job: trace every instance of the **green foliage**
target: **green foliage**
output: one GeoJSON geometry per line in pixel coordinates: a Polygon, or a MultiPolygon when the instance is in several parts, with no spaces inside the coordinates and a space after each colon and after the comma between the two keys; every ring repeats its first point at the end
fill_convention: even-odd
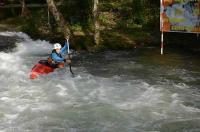
{"type": "Polygon", "coordinates": [[[144,12],[143,8],[144,10],[142,3],[142,1],[140,0],[133,0],[132,4],[132,8],[133,20],[135,23],[139,24],[143,23],[143,19],[144,21],[143,16],[143,10],[144,12]]]}
{"type": "MultiPolygon", "coordinates": [[[[109,48],[113,49],[135,47],[129,42],[135,41],[133,42],[143,41],[143,37],[144,39],[150,36],[143,32],[144,29],[147,32],[155,31],[154,29],[159,26],[159,10],[160,0],[99,0],[99,16],[101,36],[101,40],[102,45],[94,46],[93,37],[94,29],[93,12],[93,0],[53,0],[57,3],[61,3],[57,8],[63,15],[65,19],[69,23],[76,40],[75,40],[78,49],[91,49],[91,47],[103,49],[105,48],[109,48]],[[119,36],[119,32],[124,32],[122,33],[119,36]]],[[[38,36],[46,35],[46,37],[59,39],[63,37],[61,31],[53,17],[50,12],[50,26],[47,24],[48,20],[47,11],[47,7],[34,7],[29,9],[32,16],[31,20],[18,21],[15,23],[21,23],[22,31],[26,32],[26,33],[38,36]]],[[[2,11],[4,12],[3,16],[0,11],[0,18],[6,18],[20,16],[21,12],[21,7],[17,8],[9,9],[6,11],[2,11]]],[[[26,0],[26,4],[46,4],[46,0],[26,0]]],[[[5,0],[7,4],[20,4],[19,0],[5,0]]]]}
{"type": "Polygon", "coordinates": [[[66,19],[71,23],[69,24],[74,24],[78,23],[82,25],[88,25],[88,23],[92,13],[92,4],[91,0],[78,0],[74,1],[70,0],[65,0],[63,4],[64,5],[59,8],[63,14],[66,19]]]}
{"type": "Polygon", "coordinates": [[[104,3],[106,2],[102,3],[101,3],[99,7],[100,10],[103,11],[110,11],[111,8],[112,10],[113,6],[113,5],[109,3],[104,3]]]}
{"type": "Polygon", "coordinates": [[[99,19],[102,23],[106,24],[104,23],[108,23],[108,17],[106,15],[102,14],[99,15],[99,19]]]}
{"type": "Polygon", "coordinates": [[[132,3],[132,11],[134,15],[138,15],[142,13],[143,9],[142,1],[140,0],[133,0],[132,3]]]}
{"type": "Polygon", "coordinates": [[[22,31],[28,33],[28,34],[32,34],[34,37],[37,33],[38,35],[38,26],[37,28],[35,20],[31,19],[29,20],[27,20],[25,25],[22,26],[22,31]]]}
{"type": "Polygon", "coordinates": [[[113,20],[116,20],[116,16],[112,13],[106,12],[102,13],[100,13],[99,18],[100,23],[107,26],[112,26],[116,25],[116,21],[113,20]]]}
{"type": "Polygon", "coordinates": [[[134,23],[143,25],[143,26],[147,25],[151,25],[156,23],[156,25],[158,21],[159,23],[159,17],[160,1],[156,0],[132,0],[131,9],[132,7],[132,18],[134,23]]]}
{"type": "Polygon", "coordinates": [[[19,15],[21,11],[21,8],[13,8],[11,9],[7,8],[3,8],[1,9],[0,7],[0,20],[2,20],[8,18],[15,17],[19,15]]]}
{"type": "Polygon", "coordinates": [[[75,31],[82,31],[82,25],[81,27],[80,23],[76,23],[78,24],[71,25],[71,29],[75,31]]]}

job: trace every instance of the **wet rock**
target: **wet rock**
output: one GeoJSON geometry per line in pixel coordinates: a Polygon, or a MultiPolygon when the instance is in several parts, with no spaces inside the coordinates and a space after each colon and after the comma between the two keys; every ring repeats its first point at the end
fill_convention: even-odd
{"type": "Polygon", "coordinates": [[[0,51],[7,51],[13,49],[15,47],[15,43],[18,41],[20,40],[16,37],[11,36],[13,37],[10,36],[1,36],[0,34],[0,51]]]}

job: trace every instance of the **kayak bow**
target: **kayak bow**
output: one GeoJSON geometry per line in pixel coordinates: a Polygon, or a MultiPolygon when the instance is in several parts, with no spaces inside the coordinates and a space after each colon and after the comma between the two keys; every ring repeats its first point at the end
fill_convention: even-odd
{"type": "Polygon", "coordinates": [[[48,63],[47,60],[41,60],[36,64],[35,64],[30,73],[30,79],[34,79],[38,77],[40,75],[48,74],[54,71],[55,68],[51,67],[48,63]]]}

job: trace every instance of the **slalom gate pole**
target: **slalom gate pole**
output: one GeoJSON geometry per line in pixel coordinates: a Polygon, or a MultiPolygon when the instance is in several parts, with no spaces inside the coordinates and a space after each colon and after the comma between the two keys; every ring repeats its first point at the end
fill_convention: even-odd
{"type": "Polygon", "coordinates": [[[164,43],[164,34],[162,30],[161,37],[161,55],[163,55],[164,43]]]}

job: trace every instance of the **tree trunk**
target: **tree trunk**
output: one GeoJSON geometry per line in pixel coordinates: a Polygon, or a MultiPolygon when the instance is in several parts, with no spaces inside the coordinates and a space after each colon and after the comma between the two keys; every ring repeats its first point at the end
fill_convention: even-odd
{"type": "Polygon", "coordinates": [[[94,24],[94,40],[96,45],[99,45],[100,37],[99,27],[100,27],[99,21],[98,17],[99,19],[98,5],[99,1],[98,0],[94,0],[93,10],[94,24]]]}
{"type": "Polygon", "coordinates": [[[31,17],[30,16],[30,12],[27,7],[25,3],[25,0],[20,0],[22,7],[21,16],[27,18],[31,17]]]}
{"type": "Polygon", "coordinates": [[[64,37],[69,39],[71,34],[69,27],[69,24],[67,23],[66,22],[64,19],[63,15],[58,11],[56,6],[54,2],[54,0],[46,0],[48,5],[48,7],[50,11],[53,15],[57,23],[60,27],[64,35],[64,37]]]}

